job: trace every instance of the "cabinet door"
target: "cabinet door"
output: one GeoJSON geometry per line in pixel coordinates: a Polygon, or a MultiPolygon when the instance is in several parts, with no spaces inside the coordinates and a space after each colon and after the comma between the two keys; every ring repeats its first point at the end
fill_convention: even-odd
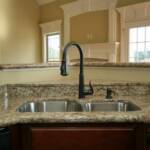
{"type": "Polygon", "coordinates": [[[149,127],[146,131],[146,150],[150,150],[150,129],[149,127]]]}
{"type": "Polygon", "coordinates": [[[34,127],[30,128],[30,134],[31,138],[28,138],[31,140],[30,147],[28,147],[28,150],[136,150],[136,131],[134,128],[124,127],[125,128],[119,127],[121,128],[113,127],[62,127],[50,128],[40,127],[34,127]]]}

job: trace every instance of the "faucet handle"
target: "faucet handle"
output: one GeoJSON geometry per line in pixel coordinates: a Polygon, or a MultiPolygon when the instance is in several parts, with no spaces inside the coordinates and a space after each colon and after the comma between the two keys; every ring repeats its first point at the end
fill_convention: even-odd
{"type": "Polygon", "coordinates": [[[106,95],[106,99],[112,99],[112,93],[113,93],[112,89],[108,88],[107,87],[106,95]]]}
{"type": "Polygon", "coordinates": [[[83,93],[86,95],[93,95],[94,91],[93,87],[91,83],[91,81],[89,81],[89,89],[88,89],[83,93]]]}
{"type": "Polygon", "coordinates": [[[90,90],[89,90],[91,93],[92,96],[94,94],[94,90],[90,79],[89,84],[90,90]]]}

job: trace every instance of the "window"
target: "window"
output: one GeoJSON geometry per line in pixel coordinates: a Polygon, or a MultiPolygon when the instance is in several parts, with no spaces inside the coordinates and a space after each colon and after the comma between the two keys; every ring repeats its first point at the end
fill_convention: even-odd
{"type": "Polygon", "coordinates": [[[129,28],[129,51],[128,56],[129,62],[150,62],[150,26],[141,26],[143,27],[139,27],[129,28]]]}
{"type": "Polygon", "coordinates": [[[60,51],[61,32],[62,23],[61,22],[63,21],[59,20],[57,20],[55,21],[47,22],[43,24],[40,24],[41,29],[42,33],[42,57],[43,63],[47,63],[49,61],[60,61],[60,51]]]}
{"type": "Polygon", "coordinates": [[[60,34],[58,33],[54,34],[49,34],[48,33],[46,42],[47,48],[47,59],[48,63],[50,61],[59,61],[60,59],[60,34]]]}

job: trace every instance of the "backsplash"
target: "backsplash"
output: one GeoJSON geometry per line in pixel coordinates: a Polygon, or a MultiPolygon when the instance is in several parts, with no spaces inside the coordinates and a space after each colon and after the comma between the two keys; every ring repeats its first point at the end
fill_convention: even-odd
{"type": "Polygon", "coordinates": [[[106,89],[109,88],[113,91],[114,96],[145,96],[150,94],[150,84],[140,83],[114,83],[115,84],[101,85],[96,85],[94,86],[95,92],[97,96],[105,96],[106,94],[106,89]]]}
{"type": "Polygon", "coordinates": [[[0,88],[0,99],[4,98],[5,94],[7,91],[7,89],[5,85],[1,85],[0,88]]]}
{"type": "Polygon", "coordinates": [[[59,84],[60,85],[49,84],[43,84],[45,85],[41,84],[42,85],[38,84],[36,85],[34,84],[20,84],[16,85],[7,85],[8,93],[9,93],[9,97],[24,97],[22,98],[36,97],[40,98],[41,97],[60,97],[64,96],[69,97],[76,96],[78,93],[78,87],[74,85],[65,85],[59,84]]]}
{"type": "MultiPolygon", "coordinates": [[[[33,98],[50,97],[78,97],[78,85],[64,84],[14,84],[10,85],[6,85],[9,97],[14,98],[20,97],[24,98],[28,98],[35,97],[33,98]]],[[[150,83],[113,83],[109,84],[99,84],[93,85],[94,91],[94,96],[100,96],[104,98],[105,97],[107,88],[108,88],[112,89],[114,98],[115,97],[124,96],[143,96],[150,95],[150,83]]],[[[0,94],[1,96],[4,92],[4,88],[6,87],[2,86],[4,87],[0,87],[0,94]]]]}

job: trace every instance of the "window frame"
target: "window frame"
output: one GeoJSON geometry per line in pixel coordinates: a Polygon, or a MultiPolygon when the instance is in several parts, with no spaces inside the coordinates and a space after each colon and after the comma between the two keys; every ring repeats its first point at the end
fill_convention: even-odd
{"type": "Polygon", "coordinates": [[[127,36],[128,38],[127,34],[128,28],[126,27],[130,25],[133,26],[146,26],[150,24],[150,17],[149,13],[150,7],[150,2],[141,2],[143,3],[135,4],[134,4],[118,8],[117,9],[120,14],[120,20],[121,34],[120,51],[120,62],[124,63],[128,63],[128,58],[127,51],[128,49],[127,36]]]}
{"type": "Polygon", "coordinates": [[[133,62],[129,60],[132,58],[134,58],[133,64],[134,63],[146,63],[150,62],[145,60],[147,58],[145,54],[147,54],[145,53],[149,51],[146,50],[146,46],[149,42],[150,44],[150,41],[147,41],[146,38],[146,28],[149,27],[150,29],[150,25],[145,25],[147,26],[143,25],[145,26],[141,26],[130,28],[129,27],[128,34],[128,61],[131,62],[133,62]],[[136,48],[136,56],[139,52],[139,44],[144,44],[143,47],[144,52],[143,50],[144,53],[142,54],[144,54],[143,59],[144,61],[137,60],[137,61],[134,59],[139,59],[138,56],[130,57],[130,44],[135,44],[136,48]],[[130,30],[132,29],[136,29],[137,31],[136,30],[137,33],[135,41],[133,42],[130,41],[130,30]],[[144,32],[143,33],[145,37],[145,40],[143,41],[138,41],[139,34],[138,30],[139,32],[139,28],[144,28],[144,32]]]}
{"type": "MultiPolygon", "coordinates": [[[[132,63],[130,62],[129,61],[129,30],[132,28],[136,28],[141,27],[150,26],[150,20],[145,20],[147,21],[137,21],[133,23],[126,23],[125,37],[124,37],[126,42],[125,43],[125,54],[124,52],[125,56],[124,55],[126,62],[130,63],[132,63]]],[[[134,63],[143,63],[141,62],[133,62],[134,63]]]]}
{"type": "Polygon", "coordinates": [[[47,51],[46,46],[47,48],[46,41],[46,35],[49,34],[56,33],[60,33],[60,58],[61,56],[62,40],[62,20],[55,20],[57,21],[52,21],[40,24],[41,31],[42,35],[42,62],[44,63],[48,63],[47,58],[47,51]]]}
{"type": "Polygon", "coordinates": [[[52,62],[59,62],[60,61],[61,53],[61,33],[59,32],[50,32],[52,33],[47,33],[45,36],[46,41],[45,39],[46,51],[46,59],[47,63],[52,62]],[[48,37],[53,35],[59,35],[59,43],[60,41],[59,46],[60,44],[59,51],[60,51],[59,55],[59,59],[54,61],[54,60],[49,61],[48,52],[48,37]]]}

